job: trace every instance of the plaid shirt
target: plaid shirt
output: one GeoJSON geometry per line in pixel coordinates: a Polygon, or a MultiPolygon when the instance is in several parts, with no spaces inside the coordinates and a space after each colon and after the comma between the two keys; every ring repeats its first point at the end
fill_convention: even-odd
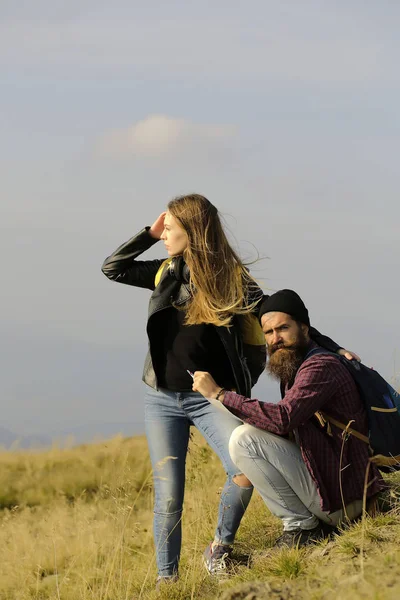
{"type": "MultiPolygon", "coordinates": [[[[340,478],[345,506],[363,497],[365,473],[369,458],[369,453],[367,444],[350,435],[344,443],[341,430],[331,425],[332,435],[322,428],[314,414],[317,410],[322,410],[337,420],[345,424],[353,420],[352,427],[365,435],[368,435],[367,415],[354,382],[349,372],[333,355],[317,354],[306,360],[300,367],[291,388],[286,390],[283,399],[276,404],[246,398],[233,392],[225,392],[223,403],[233,413],[246,423],[285,437],[292,431],[301,450],[304,461],[317,487],[323,511],[333,512],[343,507],[340,489],[340,478]],[[343,447],[342,463],[339,456],[343,447]]],[[[377,467],[371,464],[367,496],[373,495],[385,486],[377,467]]],[[[311,343],[310,348],[318,347],[315,343],[311,343]]]]}

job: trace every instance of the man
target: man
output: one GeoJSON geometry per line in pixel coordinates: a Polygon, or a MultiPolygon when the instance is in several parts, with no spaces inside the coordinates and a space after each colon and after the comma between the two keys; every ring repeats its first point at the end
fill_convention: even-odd
{"type": "MultiPolygon", "coordinates": [[[[259,492],[271,512],[283,521],[283,534],[276,542],[277,546],[304,545],[323,537],[323,522],[335,527],[344,519],[353,519],[361,514],[366,470],[369,463],[368,445],[351,435],[343,436],[343,430],[323,421],[322,415],[314,414],[321,411],[368,436],[367,415],[352,377],[343,364],[332,354],[318,353],[319,346],[309,338],[310,322],[307,309],[299,296],[293,290],[282,290],[266,298],[261,304],[259,315],[266,342],[269,359],[267,369],[269,373],[280,380],[283,397],[277,404],[247,398],[230,391],[222,390],[207,372],[195,372],[193,387],[206,397],[215,398],[245,423],[234,431],[230,440],[230,451],[232,459],[259,492]]],[[[370,464],[367,497],[372,496],[384,487],[378,468],[370,464]]]]}

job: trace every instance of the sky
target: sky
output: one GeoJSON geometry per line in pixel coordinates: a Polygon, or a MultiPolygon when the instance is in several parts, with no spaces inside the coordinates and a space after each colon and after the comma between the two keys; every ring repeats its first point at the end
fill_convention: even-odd
{"type": "MultiPolygon", "coordinates": [[[[0,242],[3,259],[0,322],[0,398],[1,424],[19,434],[79,431],[88,438],[96,433],[124,431],[125,435],[143,432],[143,397],[142,368],[147,346],[145,329],[149,292],[108,281],[100,271],[104,258],[123,242],[154,221],[174,196],[191,192],[202,193],[218,207],[232,241],[265,290],[296,289],[309,308],[312,324],[343,346],[354,351],[389,380],[400,383],[400,318],[398,309],[400,265],[399,145],[400,141],[399,4],[391,1],[273,1],[265,0],[196,2],[179,0],[163,1],[40,0],[15,2],[3,0],[0,5],[0,151],[1,197],[0,242]]],[[[262,400],[278,401],[278,389],[264,375],[252,394],[262,400]]],[[[143,256],[150,258],[167,256],[161,242],[143,256]]]]}

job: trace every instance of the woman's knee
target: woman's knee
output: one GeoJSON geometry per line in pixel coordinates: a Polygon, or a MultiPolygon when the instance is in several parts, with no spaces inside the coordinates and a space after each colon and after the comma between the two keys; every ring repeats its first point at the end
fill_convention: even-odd
{"type": "Polygon", "coordinates": [[[170,515],[182,512],[183,503],[182,498],[171,495],[172,496],[162,495],[156,495],[154,505],[154,513],[168,515],[170,515]]]}
{"type": "Polygon", "coordinates": [[[243,474],[238,474],[233,477],[233,482],[238,486],[243,488],[247,488],[252,487],[252,484],[250,480],[243,474]]]}
{"type": "Polygon", "coordinates": [[[182,511],[184,496],[184,480],[175,473],[163,471],[162,475],[154,476],[153,482],[154,484],[154,512],[166,514],[170,514],[182,511]]]}

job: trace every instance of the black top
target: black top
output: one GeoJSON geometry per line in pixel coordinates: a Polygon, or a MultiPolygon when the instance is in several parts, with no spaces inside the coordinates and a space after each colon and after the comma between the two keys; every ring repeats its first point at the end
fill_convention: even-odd
{"type": "Polygon", "coordinates": [[[184,325],[185,311],[171,307],[161,312],[163,313],[157,324],[159,328],[159,340],[157,362],[158,367],[156,373],[159,387],[174,391],[191,391],[193,379],[186,371],[205,371],[210,373],[218,384],[227,389],[232,389],[235,385],[231,366],[227,354],[217,333],[214,326],[207,324],[193,325],[189,326],[184,325]]]}

